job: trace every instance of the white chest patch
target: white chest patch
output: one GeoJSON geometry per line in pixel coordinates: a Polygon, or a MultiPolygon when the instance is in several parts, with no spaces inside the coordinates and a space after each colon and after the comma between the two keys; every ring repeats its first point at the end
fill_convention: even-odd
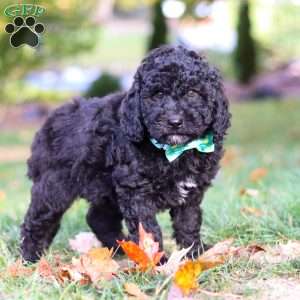
{"type": "Polygon", "coordinates": [[[189,194],[197,185],[195,181],[192,177],[187,177],[186,180],[182,181],[180,181],[177,185],[178,190],[179,194],[179,201],[178,199],[179,204],[184,204],[186,201],[189,195],[189,194]]]}

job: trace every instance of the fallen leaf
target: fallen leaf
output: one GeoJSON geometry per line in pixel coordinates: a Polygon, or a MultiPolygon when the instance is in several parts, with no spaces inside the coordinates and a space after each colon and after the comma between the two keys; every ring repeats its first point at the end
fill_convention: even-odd
{"type": "Polygon", "coordinates": [[[97,248],[101,247],[101,243],[96,237],[93,233],[89,232],[82,232],[78,234],[77,234],[74,239],[70,239],[69,242],[71,249],[80,253],[88,253],[89,250],[93,248],[97,248]]]}
{"type": "Polygon", "coordinates": [[[264,214],[263,213],[260,209],[254,207],[250,207],[246,206],[248,207],[244,207],[240,209],[241,213],[244,214],[248,215],[252,215],[256,217],[260,217],[264,214]]]}
{"type": "Polygon", "coordinates": [[[18,259],[18,260],[7,268],[7,274],[12,277],[14,278],[19,277],[23,277],[30,276],[33,272],[34,271],[33,268],[25,266],[23,264],[21,259],[18,259]]]}
{"type": "Polygon", "coordinates": [[[42,257],[39,262],[38,265],[38,273],[41,277],[48,278],[55,278],[55,276],[52,268],[48,261],[43,257],[42,257]]]}
{"type": "Polygon", "coordinates": [[[251,172],[249,177],[252,182],[257,182],[259,181],[267,175],[268,171],[266,168],[258,168],[256,169],[251,172]]]}
{"type": "Polygon", "coordinates": [[[214,258],[204,257],[199,256],[198,261],[201,265],[203,270],[207,270],[215,267],[219,265],[224,264],[228,256],[222,255],[219,256],[214,258]]]}
{"type": "Polygon", "coordinates": [[[246,188],[242,188],[240,191],[240,195],[242,196],[257,197],[259,195],[259,191],[256,189],[246,188]]]}
{"type": "Polygon", "coordinates": [[[128,282],[130,283],[124,283],[124,288],[127,294],[133,296],[139,300],[145,300],[150,299],[148,295],[147,295],[143,292],[140,289],[136,284],[128,282]]]}
{"type": "Polygon", "coordinates": [[[234,146],[231,146],[226,149],[222,159],[221,161],[221,165],[223,166],[227,166],[232,164],[236,159],[240,157],[240,152],[238,148],[234,146]]]}
{"type": "Polygon", "coordinates": [[[198,278],[202,270],[203,270],[202,265],[198,260],[194,261],[189,260],[179,267],[179,268],[176,272],[174,278],[174,282],[182,291],[184,295],[187,295],[194,291],[198,288],[198,278]]]}
{"type": "MultiPolygon", "coordinates": [[[[79,269],[84,272],[82,273],[88,275],[92,282],[95,283],[100,280],[111,280],[119,268],[118,263],[112,259],[112,249],[110,250],[107,248],[96,248],[90,250],[87,254],[82,256],[79,260],[77,265],[79,269]]],[[[73,264],[76,265],[75,259],[73,264]]]]}
{"type": "Polygon", "coordinates": [[[174,274],[177,270],[183,259],[191,249],[193,245],[189,246],[191,247],[181,249],[181,250],[174,251],[171,255],[168,260],[164,265],[158,266],[157,265],[156,270],[163,274],[168,275],[174,274]]]}
{"type": "MultiPolygon", "coordinates": [[[[208,250],[201,255],[200,255],[198,259],[194,261],[189,260],[179,267],[175,274],[174,279],[174,283],[180,288],[184,295],[189,295],[190,293],[198,288],[198,277],[202,271],[209,269],[221,264],[225,263],[226,260],[233,256],[250,256],[260,251],[264,251],[264,248],[258,245],[251,245],[247,247],[235,247],[232,245],[234,240],[233,239],[229,239],[218,243],[213,247],[208,250]]],[[[173,297],[172,299],[177,299],[173,297]]]]}
{"type": "Polygon", "coordinates": [[[63,282],[67,280],[78,282],[81,284],[96,283],[101,280],[111,280],[118,270],[119,266],[117,262],[112,259],[112,251],[107,248],[93,248],[86,254],[81,255],[79,258],[72,258],[72,263],[68,265],[66,264],[61,267],[58,277],[63,282]]]}
{"type": "Polygon", "coordinates": [[[101,263],[105,260],[111,260],[113,252],[113,249],[103,248],[92,248],[94,249],[90,249],[87,254],[88,254],[88,257],[95,263],[101,263]]]}
{"type": "Polygon", "coordinates": [[[144,229],[141,223],[139,223],[139,246],[147,255],[150,259],[154,259],[154,258],[159,251],[159,243],[154,241],[153,235],[151,233],[147,233],[144,229]]]}
{"type": "Polygon", "coordinates": [[[259,252],[264,252],[266,251],[265,247],[256,244],[252,244],[252,245],[236,247],[235,251],[234,249],[233,252],[234,256],[242,257],[246,258],[250,258],[250,257],[259,252]]]}
{"type": "Polygon", "coordinates": [[[232,245],[235,239],[231,238],[217,243],[212,247],[202,254],[201,257],[212,258],[220,256],[227,256],[231,253],[232,249],[232,245]]]}
{"type": "Polygon", "coordinates": [[[170,288],[168,295],[167,300],[192,300],[195,298],[191,297],[185,297],[182,291],[177,285],[173,283],[170,288]]]}
{"type": "Polygon", "coordinates": [[[77,270],[76,265],[75,266],[71,265],[66,265],[62,267],[61,268],[58,272],[58,278],[61,282],[72,281],[77,282],[81,285],[85,285],[91,283],[91,281],[88,275],[77,270]]]}
{"type": "Polygon", "coordinates": [[[159,252],[159,243],[154,241],[153,235],[151,233],[147,233],[144,229],[141,223],[139,225],[139,245],[131,241],[117,241],[125,253],[131,260],[137,264],[139,268],[143,271],[154,268],[160,261],[165,252],[159,252]]]}
{"type": "Polygon", "coordinates": [[[227,239],[216,244],[201,255],[197,260],[201,265],[203,270],[206,270],[214,267],[221,264],[225,263],[225,262],[232,254],[235,250],[237,248],[232,246],[234,240],[232,239],[227,239]]]}
{"type": "Polygon", "coordinates": [[[130,259],[134,262],[139,266],[141,270],[145,270],[149,268],[149,267],[153,267],[153,264],[150,259],[145,252],[141,249],[140,249],[138,245],[131,241],[118,241],[119,244],[125,253],[128,257],[130,259]]]}
{"type": "Polygon", "coordinates": [[[300,259],[300,241],[289,241],[285,244],[280,244],[273,246],[266,246],[264,247],[265,251],[256,253],[250,257],[251,260],[257,262],[255,263],[264,264],[276,264],[286,262],[292,260],[296,260],[300,259]]]}

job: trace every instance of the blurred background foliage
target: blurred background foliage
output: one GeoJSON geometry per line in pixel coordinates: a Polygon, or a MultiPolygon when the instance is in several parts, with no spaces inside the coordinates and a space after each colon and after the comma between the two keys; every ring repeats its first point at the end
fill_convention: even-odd
{"type": "Polygon", "coordinates": [[[113,92],[119,91],[121,89],[121,85],[118,77],[112,75],[108,73],[102,73],[100,77],[93,82],[85,94],[85,97],[101,97],[113,92]]]}
{"type": "Polygon", "coordinates": [[[300,13],[300,0],[269,0],[265,1],[255,0],[248,1],[224,0],[141,0],[84,0],[25,1],[19,0],[15,3],[32,3],[44,6],[47,12],[37,20],[44,23],[46,30],[42,36],[40,45],[36,50],[26,46],[15,49],[9,45],[9,36],[3,29],[8,22],[12,22],[12,18],[5,17],[3,13],[5,7],[15,2],[8,0],[2,0],[0,4],[0,77],[1,82],[0,101],[13,103],[36,100],[41,101],[62,101],[73,95],[86,94],[93,81],[99,79],[103,72],[118,76],[121,88],[128,88],[133,72],[148,50],[168,42],[174,44],[180,43],[196,50],[205,52],[209,59],[220,68],[226,80],[238,84],[238,82],[250,84],[261,74],[274,70],[299,58],[300,48],[300,24],[298,20],[300,13]],[[213,38],[222,40],[225,50],[218,47],[203,45],[203,41],[210,40],[217,31],[217,24],[220,32],[213,38]],[[228,17],[228,36],[222,36],[221,20],[228,17]],[[73,83],[69,86],[61,87],[66,76],[73,83]],[[214,15],[212,5],[223,7],[214,15]]]}
{"type": "Polygon", "coordinates": [[[242,83],[248,83],[257,72],[257,47],[251,31],[252,29],[250,18],[249,3],[246,1],[241,1],[239,9],[238,21],[237,28],[237,44],[234,53],[234,59],[236,70],[238,80],[242,83]]]}
{"type": "Polygon", "coordinates": [[[13,49],[8,42],[9,36],[4,30],[0,30],[0,76],[2,84],[2,99],[11,95],[12,100],[19,95],[20,90],[24,89],[25,93],[28,89],[23,84],[22,79],[26,73],[43,65],[60,63],[68,56],[74,56],[85,51],[91,50],[96,44],[99,34],[99,29],[92,24],[89,17],[97,1],[90,0],[86,2],[75,0],[51,1],[38,1],[28,2],[22,1],[14,2],[6,0],[2,0],[0,4],[1,17],[0,26],[3,29],[7,23],[12,22],[14,18],[6,17],[3,12],[5,8],[9,5],[17,3],[32,3],[40,5],[46,8],[46,13],[36,19],[44,24],[46,28],[41,40],[40,47],[36,49],[24,46],[17,49],[13,49]]]}

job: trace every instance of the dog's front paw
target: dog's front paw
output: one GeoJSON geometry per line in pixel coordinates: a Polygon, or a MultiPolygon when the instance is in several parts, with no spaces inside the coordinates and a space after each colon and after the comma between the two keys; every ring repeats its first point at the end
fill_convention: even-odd
{"type": "Polygon", "coordinates": [[[22,257],[23,262],[34,263],[38,261],[42,255],[43,253],[42,247],[38,242],[34,243],[33,241],[28,238],[24,237],[22,241],[20,247],[20,253],[22,257]]]}
{"type": "Polygon", "coordinates": [[[34,263],[35,263],[40,260],[41,255],[35,252],[27,251],[22,250],[21,253],[23,264],[34,263]]]}
{"type": "Polygon", "coordinates": [[[197,258],[206,251],[212,247],[212,245],[208,244],[206,244],[202,242],[201,244],[195,246],[188,252],[187,257],[191,259],[195,259],[197,258]]]}

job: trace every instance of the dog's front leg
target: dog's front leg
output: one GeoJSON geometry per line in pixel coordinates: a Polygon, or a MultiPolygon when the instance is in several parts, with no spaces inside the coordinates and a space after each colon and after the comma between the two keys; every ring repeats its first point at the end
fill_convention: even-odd
{"type": "Polygon", "coordinates": [[[128,238],[133,241],[137,243],[138,243],[139,239],[139,223],[142,224],[142,225],[146,232],[152,233],[155,241],[159,242],[160,247],[161,251],[163,249],[163,245],[161,229],[160,228],[155,217],[156,216],[151,215],[151,216],[143,214],[144,213],[140,213],[134,217],[133,218],[131,213],[129,217],[125,216],[125,222],[128,229],[129,234],[128,238]]]}
{"type": "Polygon", "coordinates": [[[171,209],[170,214],[172,219],[174,232],[174,236],[178,245],[186,248],[193,245],[193,247],[188,256],[197,256],[202,253],[205,249],[205,247],[201,240],[200,235],[200,229],[202,221],[202,214],[198,197],[196,198],[195,196],[190,199],[184,204],[171,209]]]}
{"type": "Polygon", "coordinates": [[[152,233],[155,241],[159,242],[160,248],[161,249],[163,248],[162,233],[159,225],[156,219],[157,210],[151,198],[148,194],[146,195],[144,191],[140,191],[136,190],[133,192],[123,190],[119,198],[119,205],[129,233],[128,239],[135,242],[139,242],[139,223],[142,224],[146,232],[152,233]]]}

